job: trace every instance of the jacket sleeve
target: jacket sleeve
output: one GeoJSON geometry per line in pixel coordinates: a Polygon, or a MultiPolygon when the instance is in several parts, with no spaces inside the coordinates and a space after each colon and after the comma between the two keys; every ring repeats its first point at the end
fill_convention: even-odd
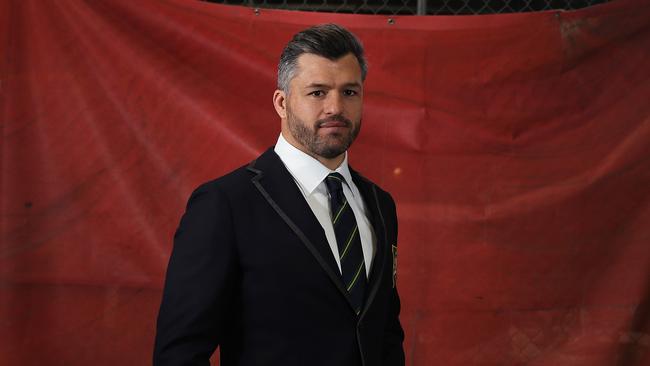
{"type": "MultiPolygon", "coordinates": [[[[387,314],[386,326],[384,334],[383,355],[382,365],[389,366],[405,366],[405,357],[403,348],[404,334],[399,318],[400,308],[400,300],[396,285],[391,289],[390,301],[387,314]]],[[[389,195],[390,209],[388,212],[390,222],[394,224],[394,231],[393,242],[389,243],[391,252],[390,254],[391,276],[393,275],[393,270],[392,266],[397,264],[392,262],[396,259],[396,255],[393,255],[393,245],[397,246],[397,231],[398,224],[395,203],[389,195]]]]}
{"type": "Polygon", "coordinates": [[[183,365],[209,365],[209,359],[221,340],[227,310],[232,299],[235,268],[237,264],[231,214],[227,199],[214,184],[206,184],[195,190],[189,199],[185,213],[174,236],[174,245],[167,270],[161,305],[158,317],[154,353],[154,366],[183,365]]]}

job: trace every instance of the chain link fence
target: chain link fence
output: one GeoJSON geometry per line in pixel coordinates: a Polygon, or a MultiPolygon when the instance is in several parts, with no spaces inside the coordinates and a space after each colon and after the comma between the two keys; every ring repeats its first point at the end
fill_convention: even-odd
{"type": "Polygon", "coordinates": [[[487,14],[540,11],[557,9],[572,10],[606,2],[611,0],[204,0],[206,1],[224,4],[249,6],[255,8],[264,8],[311,11],[363,14],[405,15],[454,15],[487,14]]]}

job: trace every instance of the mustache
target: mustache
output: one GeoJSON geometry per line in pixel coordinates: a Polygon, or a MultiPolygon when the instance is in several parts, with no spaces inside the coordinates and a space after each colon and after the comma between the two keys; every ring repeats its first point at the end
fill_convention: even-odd
{"type": "Polygon", "coordinates": [[[319,128],[324,124],[330,122],[337,122],[344,123],[346,127],[350,127],[352,126],[352,122],[351,121],[340,114],[337,114],[324,119],[317,120],[315,123],[316,127],[319,128]]]}

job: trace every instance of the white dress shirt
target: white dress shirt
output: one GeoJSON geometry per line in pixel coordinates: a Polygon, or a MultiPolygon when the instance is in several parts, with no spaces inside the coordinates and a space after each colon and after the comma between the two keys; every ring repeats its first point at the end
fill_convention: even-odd
{"type": "Polygon", "coordinates": [[[367,276],[370,272],[376,244],[374,233],[366,213],[366,206],[360,193],[353,181],[349,169],[347,159],[347,151],[343,162],[336,170],[332,171],[314,158],[293,146],[280,134],[274,149],[292,176],[324,231],[328,242],[340,271],[341,267],[338,247],[336,242],[336,238],[330,214],[329,194],[324,180],[331,172],[339,172],[344,178],[346,184],[342,184],[344,194],[355,216],[361,241],[367,276]]]}

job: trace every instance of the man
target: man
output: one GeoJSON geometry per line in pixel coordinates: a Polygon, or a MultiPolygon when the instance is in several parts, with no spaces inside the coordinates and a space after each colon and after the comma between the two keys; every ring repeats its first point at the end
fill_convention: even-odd
{"type": "Polygon", "coordinates": [[[278,71],[278,87],[272,101],[281,120],[281,132],[277,144],[246,166],[201,186],[192,194],[174,239],[158,321],[154,365],[208,365],[210,356],[219,345],[221,365],[290,366],[355,366],[404,365],[403,332],[398,319],[400,305],[395,283],[397,224],[395,205],[390,195],[348,167],[346,151],[359,132],[366,65],[362,47],[356,37],[340,26],[329,24],[310,28],[295,35],[282,53],[278,71]]]}

